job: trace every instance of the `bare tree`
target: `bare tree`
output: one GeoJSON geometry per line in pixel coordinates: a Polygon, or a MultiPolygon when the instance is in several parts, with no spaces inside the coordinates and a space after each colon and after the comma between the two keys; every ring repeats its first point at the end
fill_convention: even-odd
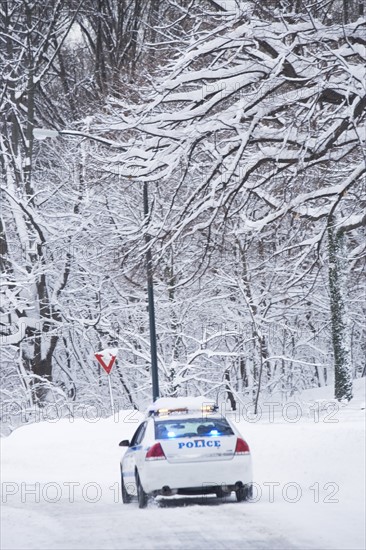
{"type": "MultiPolygon", "coordinates": [[[[293,261],[293,274],[287,284],[299,286],[317,264],[317,257],[334,219],[340,232],[356,231],[365,225],[363,212],[365,161],[363,156],[365,107],[363,34],[365,23],[359,20],[348,25],[323,23],[305,12],[298,20],[272,11],[270,22],[242,12],[212,33],[203,34],[173,66],[169,77],[160,84],[160,93],[155,96],[150,106],[140,109],[137,116],[124,115],[119,121],[120,131],[128,130],[131,136],[129,151],[116,159],[124,176],[149,181],[177,181],[176,172],[181,173],[169,213],[160,229],[155,229],[155,236],[170,235],[171,241],[183,235],[193,235],[216,224],[225,225],[232,216],[238,216],[242,225],[241,232],[259,232],[271,224],[295,218],[304,230],[296,232],[290,247],[295,253],[286,261],[293,261]]],[[[349,383],[344,386],[344,376],[351,380],[350,365],[345,358],[340,365],[340,355],[334,347],[336,398],[350,399],[349,383]]],[[[345,316],[345,309],[332,307],[333,333],[348,323],[344,318],[334,325],[334,316],[345,316]]],[[[114,114],[101,117],[100,128],[113,128],[114,114]]],[[[329,284],[330,303],[337,301],[334,284],[329,284]]],[[[112,108],[119,108],[117,100],[112,108]]],[[[285,243],[282,250],[288,252],[285,243]]]]}

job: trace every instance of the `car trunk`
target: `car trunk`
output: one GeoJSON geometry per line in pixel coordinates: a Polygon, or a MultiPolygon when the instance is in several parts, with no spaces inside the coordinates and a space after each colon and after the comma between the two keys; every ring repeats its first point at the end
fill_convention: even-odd
{"type": "Polygon", "coordinates": [[[237,437],[234,435],[226,435],[228,436],[186,437],[178,437],[171,439],[159,440],[167,460],[172,463],[189,462],[198,462],[220,460],[230,460],[234,455],[237,437]]]}

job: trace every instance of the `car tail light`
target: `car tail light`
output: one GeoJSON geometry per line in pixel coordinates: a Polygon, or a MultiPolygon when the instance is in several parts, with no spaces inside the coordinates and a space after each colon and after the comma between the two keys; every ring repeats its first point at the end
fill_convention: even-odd
{"type": "Polygon", "coordinates": [[[250,450],[248,445],[243,439],[239,438],[237,438],[236,446],[235,450],[235,454],[243,455],[246,454],[250,454],[250,450]]]}
{"type": "Polygon", "coordinates": [[[145,458],[147,460],[157,460],[166,459],[165,455],[160,443],[155,443],[148,451],[145,458]]]}

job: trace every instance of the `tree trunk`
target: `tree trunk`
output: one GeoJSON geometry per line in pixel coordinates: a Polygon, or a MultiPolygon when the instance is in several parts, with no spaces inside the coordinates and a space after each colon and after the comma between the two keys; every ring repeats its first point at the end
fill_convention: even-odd
{"type": "Polygon", "coordinates": [[[233,393],[231,388],[231,384],[229,368],[228,367],[225,371],[224,375],[225,381],[225,386],[227,394],[228,399],[230,402],[231,407],[233,411],[236,411],[236,401],[233,393]]]}
{"type": "Polygon", "coordinates": [[[335,385],[335,398],[340,401],[343,400],[349,401],[352,397],[352,372],[349,331],[347,324],[347,315],[345,297],[346,290],[345,241],[345,237],[344,233],[336,230],[333,224],[333,218],[329,218],[328,226],[329,277],[329,282],[332,338],[333,344],[335,377],[334,381],[335,385]]]}

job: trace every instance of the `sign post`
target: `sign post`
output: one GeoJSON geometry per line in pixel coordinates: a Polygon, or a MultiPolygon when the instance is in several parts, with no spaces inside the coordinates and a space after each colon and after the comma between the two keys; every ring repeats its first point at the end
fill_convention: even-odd
{"type": "Polygon", "coordinates": [[[97,353],[95,353],[95,357],[99,363],[108,375],[108,380],[110,396],[111,409],[113,414],[115,413],[111,382],[111,374],[112,368],[115,362],[118,350],[115,348],[111,349],[107,349],[97,353]]]}
{"type": "Polygon", "coordinates": [[[111,407],[112,415],[114,415],[115,414],[114,401],[112,392],[111,379],[110,375],[108,375],[108,379],[109,387],[110,397],[111,407]]]}

